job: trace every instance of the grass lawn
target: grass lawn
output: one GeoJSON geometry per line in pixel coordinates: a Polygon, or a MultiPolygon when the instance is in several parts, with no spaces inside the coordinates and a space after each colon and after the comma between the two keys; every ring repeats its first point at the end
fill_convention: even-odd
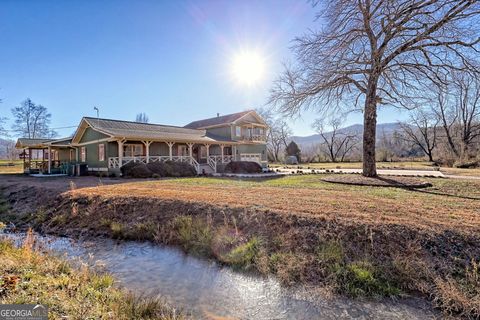
{"type": "Polygon", "coordinates": [[[222,178],[192,178],[137,182],[78,189],[73,192],[78,195],[98,195],[106,197],[125,197],[134,196],[181,200],[213,204],[218,206],[225,205],[240,207],[253,207],[277,211],[288,214],[293,213],[330,219],[358,220],[362,222],[403,224],[422,228],[443,230],[452,228],[465,231],[480,232],[480,181],[469,181],[433,178],[423,179],[432,183],[433,187],[416,191],[397,188],[350,186],[328,183],[320,179],[326,175],[300,175],[266,180],[237,180],[222,178]]]}
{"type": "Polygon", "coordinates": [[[12,161],[8,160],[0,160],[0,174],[14,174],[23,173],[23,161],[21,160],[16,160],[12,161]],[[8,164],[14,164],[13,166],[8,164]]]}

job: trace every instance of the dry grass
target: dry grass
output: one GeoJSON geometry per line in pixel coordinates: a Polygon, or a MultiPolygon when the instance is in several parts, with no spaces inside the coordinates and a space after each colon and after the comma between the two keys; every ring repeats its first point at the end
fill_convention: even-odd
{"type": "Polygon", "coordinates": [[[338,185],[320,181],[323,176],[310,175],[306,176],[292,176],[274,180],[265,180],[256,182],[225,179],[202,178],[138,182],[79,189],[70,192],[73,196],[127,197],[132,196],[214,204],[218,206],[226,205],[234,207],[250,207],[291,214],[307,215],[313,217],[334,220],[358,221],[362,223],[379,224],[398,224],[438,231],[453,229],[459,231],[476,233],[480,232],[480,181],[462,181],[439,179],[422,179],[432,183],[433,187],[415,191],[402,189],[338,185]]]}
{"type": "Polygon", "coordinates": [[[79,187],[70,189],[65,181],[43,181],[41,188],[32,186],[30,180],[24,178],[25,184],[14,183],[3,188],[4,195],[14,207],[16,213],[0,214],[0,220],[34,225],[45,232],[74,235],[85,234],[124,238],[153,240],[163,244],[178,245],[191,253],[213,257],[220,261],[237,267],[252,268],[267,274],[274,274],[287,284],[310,283],[352,296],[384,296],[397,295],[401,292],[419,292],[433,299],[433,303],[449,313],[478,317],[480,313],[479,259],[480,255],[480,181],[440,179],[421,179],[432,183],[432,187],[416,191],[395,188],[352,186],[328,183],[321,180],[327,175],[299,175],[275,179],[245,181],[220,178],[192,178],[152,181],[138,181],[93,187],[79,187]],[[44,211],[32,212],[31,207],[44,207],[44,211]]]}
{"type": "Polygon", "coordinates": [[[115,280],[108,274],[94,271],[85,265],[78,268],[74,268],[64,260],[38,251],[34,245],[34,237],[30,232],[21,248],[16,248],[11,242],[0,238],[0,304],[25,304],[38,303],[48,306],[50,319],[162,319],[166,320],[185,319],[179,313],[168,307],[160,299],[142,299],[114,286],[115,280]]]}
{"type": "Polygon", "coordinates": [[[20,160],[11,161],[7,160],[0,160],[0,174],[16,174],[23,173],[23,162],[20,160]],[[9,164],[13,164],[14,165],[9,165],[9,164]]]}

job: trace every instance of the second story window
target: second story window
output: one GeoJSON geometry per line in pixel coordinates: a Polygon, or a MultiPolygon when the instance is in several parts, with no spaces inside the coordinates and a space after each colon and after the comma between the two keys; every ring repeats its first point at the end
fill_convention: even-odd
{"type": "Polygon", "coordinates": [[[239,137],[242,135],[242,131],[240,126],[236,126],[235,129],[235,134],[238,138],[239,137]]]}

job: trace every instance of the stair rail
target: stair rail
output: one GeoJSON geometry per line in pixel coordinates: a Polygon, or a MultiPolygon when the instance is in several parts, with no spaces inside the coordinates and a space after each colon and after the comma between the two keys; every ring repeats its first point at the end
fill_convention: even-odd
{"type": "Polygon", "coordinates": [[[217,171],[217,163],[215,157],[216,156],[209,156],[207,160],[208,165],[211,167],[215,174],[217,171]]]}
{"type": "Polygon", "coordinates": [[[193,165],[197,172],[197,174],[198,174],[202,173],[200,171],[200,164],[192,157],[190,157],[191,164],[193,165]]]}

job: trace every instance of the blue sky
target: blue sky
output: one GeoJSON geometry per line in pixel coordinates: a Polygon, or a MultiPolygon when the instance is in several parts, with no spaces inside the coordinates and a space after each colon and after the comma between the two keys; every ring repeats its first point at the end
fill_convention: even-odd
{"type": "MultiPolygon", "coordinates": [[[[99,1],[87,0],[79,1],[1,0],[0,5],[0,97],[3,101],[0,105],[0,115],[10,117],[10,109],[28,97],[34,101],[47,107],[52,114],[52,128],[76,126],[82,116],[95,116],[94,106],[100,107],[100,117],[134,120],[137,113],[146,112],[151,122],[176,125],[183,125],[194,120],[263,106],[267,100],[272,82],[282,70],[282,63],[293,59],[289,49],[293,38],[320,24],[314,21],[314,11],[308,2],[299,0],[225,1],[99,1]],[[243,50],[253,50],[266,59],[265,75],[257,85],[250,87],[235,82],[231,74],[232,56],[243,50]]],[[[313,134],[310,124],[317,115],[309,111],[299,119],[290,122],[296,135],[313,134]]],[[[392,122],[401,117],[396,110],[385,110],[379,114],[379,122],[392,122]]],[[[348,117],[347,125],[361,122],[361,114],[348,117]]],[[[69,135],[74,129],[69,128],[56,130],[62,135],[69,135]]]]}

